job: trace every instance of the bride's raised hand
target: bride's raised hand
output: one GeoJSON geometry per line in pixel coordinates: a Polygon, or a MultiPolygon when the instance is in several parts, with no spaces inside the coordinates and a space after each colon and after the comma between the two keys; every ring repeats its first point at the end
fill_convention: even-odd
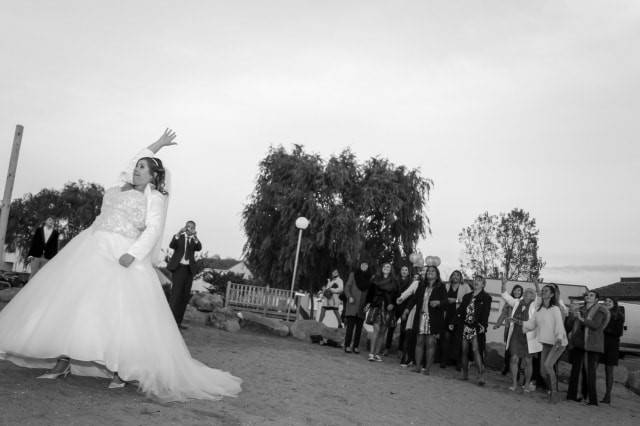
{"type": "Polygon", "coordinates": [[[171,129],[167,128],[159,139],[148,147],[154,154],[158,152],[162,147],[176,145],[178,143],[174,141],[176,137],[176,133],[171,129]]]}

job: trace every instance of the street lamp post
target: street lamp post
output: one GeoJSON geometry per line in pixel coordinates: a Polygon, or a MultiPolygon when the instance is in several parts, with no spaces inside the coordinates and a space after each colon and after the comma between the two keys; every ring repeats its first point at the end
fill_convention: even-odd
{"type": "MultiPolygon", "coordinates": [[[[308,219],[301,216],[296,219],[295,226],[299,229],[298,238],[292,278],[290,292],[290,296],[291,300],[295,300],[293,294],[294,296],[294,288],[296,276],[301,242],[302,234],[303,230],[307,229],[310,223],[308,219]]],[[[290,310],[288,305],[287,308],[287,312],[286,321],[289,321],[290,310]]]]}

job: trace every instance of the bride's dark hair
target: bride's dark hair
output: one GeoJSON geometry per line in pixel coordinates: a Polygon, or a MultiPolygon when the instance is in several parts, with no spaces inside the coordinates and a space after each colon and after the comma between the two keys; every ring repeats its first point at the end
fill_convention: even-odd
{"type": "Polygon", "coordinates": [[[159,158],[151,157],[144,157],[139,160],[145,160],[149,168],[150,173],[153,177],[151,182],[155,187],[155,189],[164,195],[168,194],[165,187],[165,179],[166,173],[161,160],[159,158]]]}

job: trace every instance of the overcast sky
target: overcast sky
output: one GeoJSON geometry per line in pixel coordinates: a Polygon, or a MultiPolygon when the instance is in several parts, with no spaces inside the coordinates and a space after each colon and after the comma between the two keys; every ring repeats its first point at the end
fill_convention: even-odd
{"type": "Polygon", "coordinates": [[[395,163],[417,168],[435,182],[428,209],[434,235],[419,243],[423,253],[441,256],[445,273],[457,266],[461,248],[457,234],[483,211],[498,213],[521,207],[535,217],[541,233],[541,256],[546,260],[545,279],[594,287],[614,282],[623,275],[640,275],[639,175],[640,171],[640,1],[452,1],[280,1],[52,1],[4,0],[0,6],[0,166],[4,180],[15,124],[26,126],[13,197],[81,179],[108,185],[127,158],[157,138],[168,125],[177,131],[179,145],[159,154],[172,171],[174,183],[168,225],[171,233],[189,219],[197,221],[200,236],[208,253],[239,258],[245,240],[240,213],[254,187],[258,164],[272,144],[301,144],[326,158],[348,147],[363,161],[372,156],[385,156],[395,163]]]}

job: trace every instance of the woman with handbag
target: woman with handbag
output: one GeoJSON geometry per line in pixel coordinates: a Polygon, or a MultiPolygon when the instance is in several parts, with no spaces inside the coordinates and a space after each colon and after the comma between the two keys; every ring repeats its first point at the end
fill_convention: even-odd
{"type": "Polygon", "coordinates": [[[319,322],[322,323],[324,319],[327,309],[333,312],[337,320],[338,328],[342,328],[342,324],[341,317],[338,311],[340,304],[340,295],[343,291],[343,282],[337,269],[333,269],[331,273],[331,278],[327,280],[327,284],[323,289],[323,305],[321,308],[321,312],[319,322]]]}
{"type": "Polygon", "coordinates": [[[485,370],[483,360],[483,353],[489,316],[491,311],[492,297],[484,291],[486,284],[486,279],[480,275],[475,275],[473,283],[473,291],[464,296],[458,310],[458,320],[462,329],[463,334],[462,349],[462,380],[468,380],[469,352],[471,351],[478,370],[478,384],[482,387],[485,383],[485,370]]]}
{"type": "Polygon", "coordinates": [[[385,335],[388,327],[396,322],[395,305],[395,301],[397,297],[398,287],[396,280],[392,273],[391,265],[388,261],[382,264],[381,271],[374,277],[372,285],[368,293],[369,311],[367,314],[367,323],[373,326],[373,332],[370,351],[368,358],[369,361],[383,362],[383,360],[380,354],[381,349],[385,342],[385,335]]]}
{"type": "Polygon", "coordinates": [[[410,296],[415,294],[416,312],[415,310],[413,329],[417,332],[415,353],[416,371],[428,375],[434,360],[437,343],[437,338],[446,326],[445,322],[444,309],[447,303],[447,292],[441,280],[438,268],[434,265],[428,265],[426,270],[425,279],[420,282],[415,282],[397,299],[397,303],[402,303],[410,296]],[[422,369],[422,360],[426,353],[426,365],[422,369]]]}

